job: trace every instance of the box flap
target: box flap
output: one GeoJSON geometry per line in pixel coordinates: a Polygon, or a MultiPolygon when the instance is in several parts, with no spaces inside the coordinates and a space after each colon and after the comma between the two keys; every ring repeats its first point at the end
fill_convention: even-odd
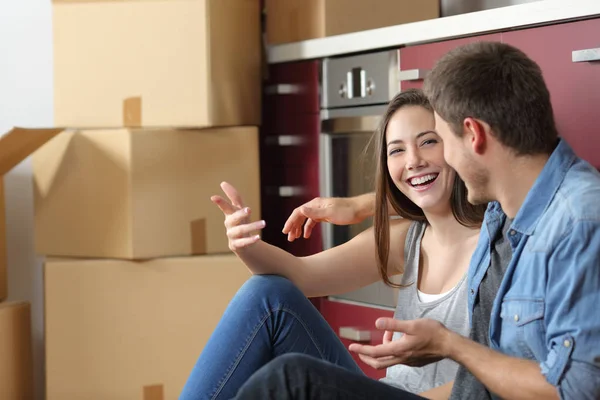
{"type": "Polygon", "coordinates": [[[15,127],[0,138],[0,175],[4,175],[44,144],[64,130],[63,128],[39,129],[28,129],[15,127]]]}

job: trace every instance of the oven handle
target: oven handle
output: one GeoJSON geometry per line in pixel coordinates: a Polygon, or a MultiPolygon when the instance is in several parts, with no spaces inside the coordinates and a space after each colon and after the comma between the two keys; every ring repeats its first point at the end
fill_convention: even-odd
{"type": "Polygon", "coordinates": [[[381,119],[381,115],[370,115],[368,116],[346,117],[330,118],[332,119],[321,120],[321,132],[327,134],[335,134],[366,133],[372,133],[376,131],[379,125],[381,119]]]}

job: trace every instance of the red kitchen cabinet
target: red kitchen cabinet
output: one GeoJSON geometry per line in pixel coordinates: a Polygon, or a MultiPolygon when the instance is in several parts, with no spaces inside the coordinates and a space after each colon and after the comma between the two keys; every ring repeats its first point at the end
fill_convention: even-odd
{"type": "Polygon", "coordinates": [[[281,231],[285,222],[293,209],[319,195],[319,138],[320,130],[319,79],[320,61],[302,61],[298,62],[270,65],[268,78],[264,86],[263,120],[260,149],[261,164],[262,214],[267,224],[263,231],[263,240],[298,256],[306,256],[322,250],[321,230],[316,228],[310,239],[301,239],[290,243],[281,231]]]}
{"type": "Polygon", "coordinates": [[[409,88],[421,88],[425,76],[433,67],[439,58],[452,49],[465,44],[477,41],[501,41],[501,34],[492,34],[452,40],[420,45],[408,46],[400,49],[399,63],[400,67],[399,77],[401,90],[405,90],[409,88]]]}
{"type": "MultiPolygon", "coordinates": [[[[371,339],[360,343],[363,344],[377,345],[382,343],[383,333],[375,328],[375,322],[377,318],[384,317],[393,317],[393,311],[389,310],[334,301],[323,298],[320,303],[320,311],[323,316],[328,322],[337,335],[341,327],[352,327],[371,331],[371,339]]],[[[377,370],[366,364],[354,353],[351,353],[354,359],[366,375],[374,379],[379,379],[385,377],[386,370],[377,370]]],[[[354,341],[342,338],[340,339],[346,348],[354,341]]]]}
{"type": "Polygon", "coordinates": [[[517,47],[539,64],[550,92],[556,122],[559,133],[574,149],[579,156],[585,159],[596,167],[600,169],[600,137],[597,133],[600,128],[600,62],[573,62],[572,57],[574,51],[590,49],[599,49],[600,19],[588,20],[508,32],[502,34],[502,41],[517,47]]]}

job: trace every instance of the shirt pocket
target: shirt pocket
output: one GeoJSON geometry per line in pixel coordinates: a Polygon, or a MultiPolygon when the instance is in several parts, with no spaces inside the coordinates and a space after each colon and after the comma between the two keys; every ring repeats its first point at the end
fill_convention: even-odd
{"type": "Polygon", "coordinates": [[[502,327],[501,331],[500,344],[501,348],[509,354],[517,357],[540,361],[544,360],[547,352],[545,345],[545,330],[544,323],[545,303],[543,299],[537,298],[505,298],[502,303],[501,310],[502,327]]]}

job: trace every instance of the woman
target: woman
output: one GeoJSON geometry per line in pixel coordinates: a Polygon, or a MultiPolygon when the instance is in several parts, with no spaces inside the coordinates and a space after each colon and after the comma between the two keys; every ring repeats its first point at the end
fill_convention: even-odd
{"type": "MultiPolygon", "coordinates": [[[[239,291],[231,302],[197,362],[182,393],[181,399],[227,399],[233,397],[239,388],[254,372],[274,358],[287,353],[301,353],[320,358],[353,371],[361,372],[348,351],[306,297],[323,296],[348,292],[381,280],[391,285],[391,276],[399,275],[399,298],[395,318],[413,319],[425,316],[442,321],[448,327],[466,336],[469,327],[466,298],[466,273],[471,255],[475,247],[485,208],[467,203],[465,185],[444,160],[442,143],[435,131],[433,111],[425,96],[418,89],[400,92],[391,102],[374,137],[377,151],[376,200],[374,226],[344,244],[308,257],[297,257],[264,242],[254,233],[266,226],[264,221],[250,222],[250,212],[235,189],[227,183],[220,185],[230,201],[216,195],[211,198],[224,213],[230,247],[255,275],[239,291]],[[389,204],[402,219],[389,220],[389,204]]],[[[445,384],[450,385],[458,366],[449,360],[444,360],[422,368],[412,368],[400,365],[389,366],[385,382],[419,394],[445,384]]],[[[395,339],[390,332],[385,332],[384,342],[395,339]]],[[[295,237],[299,229],[294,226],[295,237]]]]}

